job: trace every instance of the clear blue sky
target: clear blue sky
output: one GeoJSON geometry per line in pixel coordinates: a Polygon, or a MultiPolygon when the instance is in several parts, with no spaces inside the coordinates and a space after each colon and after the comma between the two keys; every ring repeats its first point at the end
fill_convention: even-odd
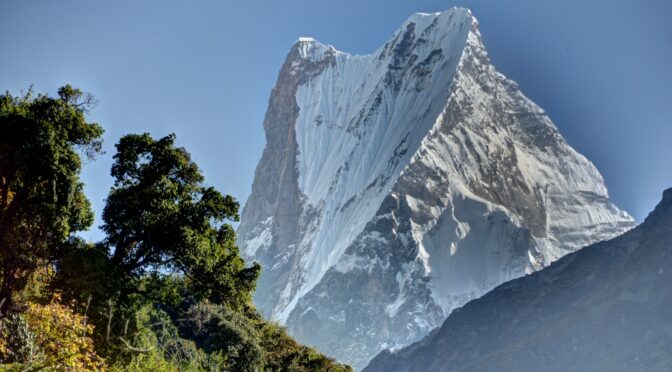
{"type": "MultiPolygon", "coordinates": [[[[54,93],[59,86],[69,83],[97,95],[100,103],[90,116],[106,128],[105,145],[108,154],[85,166],[84,180],[98,217],[112,181],[108,174],[115,142],[125,133],[147,131],[158,137],[175,131],[179,143],[187,148],[203,169],[208,183],[244,202],[250,193],[254,170],[265,144],[262,122],[271,88],[290,46],[300,36],[312,36],[345,52],[368,54],[384,43],[411,13],[441,11],[456,5],[470,7],[481,23],[482,35],[494,63],[501,72],[519,82],[524,92],[547,111],[571,145],[594,162],[603,175],[614,201],[641,221],[660,198],[661,191],[672,183],[672,0],[512,0],[446,1],[412,0],[357,0],[179,1],[3,0],[0,4],[0,89],[16,93],[32,84],[38,92],[54,93]]],[[[101,235],[95,230],[85,235],[94,239],[101,235]]]]}

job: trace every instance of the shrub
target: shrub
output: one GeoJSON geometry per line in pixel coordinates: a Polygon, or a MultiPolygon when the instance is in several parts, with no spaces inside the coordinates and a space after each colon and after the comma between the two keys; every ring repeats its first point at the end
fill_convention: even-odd
{"type": "Polygon", "coordinates": [[[121,352],[116,358],[111,368],[112,371],[135,371],[139,372],[150,371],[213,371],[226,370],[224,359],[217,353],[208,354],[197,347],[194,341],[181,338],[173,319],[163,310],[148,305],[140,309],[135,316],[136,329],[132,335],[128,335],[128,340],[123,336],[121,352]]]}
{"type": "Polygon", "coordinates": [[[260,345],[258,333],[249,319],[240,313],[229,309],[225,306],[202,302],[191,307],[185,315],[184,320],[180,325],[180,329],[185,337],[194,340],[198,347],[209,353],[217,353],[225,358],[228,368],[241,372],[262,370],[264,360],[264,352],[260,345]]]}
{"type": "Polygon", "coordinates": [[[55,302],[45,305],[33,303],[28,303],[25,313],[20,316],[25,319],[28,329],[34,336],[34,345],[38,351],[37,356],[30,364],[40,367],[47,367],[58,370],[97,371],[105,368],[104,362],[95,353],[91,336],[94,326],[88,325],[84,316],[75,313],[68,307],[55,302]]]}
{"type": "Polygon", "coordinates": [[[36,357],[38,352],[36,344],[36,338],[25,319],[19,314],[11,314],[0,323],[1,330],[0,343],[0,359],[4,363],[27,364],[32,364],[36,357]]]}

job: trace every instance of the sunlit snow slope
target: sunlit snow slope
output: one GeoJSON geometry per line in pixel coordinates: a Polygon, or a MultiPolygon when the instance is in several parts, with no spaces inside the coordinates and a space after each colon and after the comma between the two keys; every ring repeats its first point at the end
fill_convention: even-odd
{"type": "Polygon", "coordinates": [[[477,21],[468,10],[456,8],[442,13],[412,15],[390,41],[369,56],[352,56],[308,38],[299,39],[288,55],[272,93],[264,123],[267,144],[255,175],[252,193],[244,208],[238,238],[245,256],[259,262],[265,267],[254,299],[265,314],[285,324],[295,337],[359,368],[383,348],[400,347],[421,338],[444,320],[451,310],[503,282],[541,268],[581,246],[618,235],[632,226],[632,218],[610,203],[602,178],[592,163],[568,146],[545,113],[521,93],[516,84],[498,73],[490,63],[480,37],[477,21]]]}

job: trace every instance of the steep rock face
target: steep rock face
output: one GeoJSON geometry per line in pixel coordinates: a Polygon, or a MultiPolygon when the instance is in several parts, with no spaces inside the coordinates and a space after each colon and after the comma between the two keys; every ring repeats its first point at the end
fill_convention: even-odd
{"type": "Polygon", "coordinates": [[[265,314],[284,323],[295,337],[359,368],[383,348],[397,348],[418,340],[443,321],[451,311],[505,281],[539,269],[579,247],[620,234],[632,226],[632,219],[610,202],[600,174],[590,162],[567,145],[545,113],[521,93],[516,84],[495,71],[482,44],[477,22],[467,9],[453,9],[439,14],[413,14],[389,42],[369,56],[352,56],[309,39],[300,39],[292,48],[273,91],[264,124],[268,143],[257,169],[251,197],[244,206],[238,239],[246,257],[261,262],[264,268],[255,300],[265,314]]]}
{"type": "Polygon", "coordinates": [[[612,240],[598,243],[566,256],[539,272],[501,285],[484,296],[453,312],[439,329],[420,342],[393,353],[386,351],[377,356],[365,370],[390,372],[433,371],[672,371],[670,352],[672,345],[672,232],[672,189],[667,189],[661,202],[640,226],[612,240]]]}

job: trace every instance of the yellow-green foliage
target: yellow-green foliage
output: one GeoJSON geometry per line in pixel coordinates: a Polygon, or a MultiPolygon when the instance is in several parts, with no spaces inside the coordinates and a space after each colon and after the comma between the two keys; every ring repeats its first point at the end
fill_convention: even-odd
{"type": "Polygon", "coordinates": [[[98,357],[94,350],[92,338],[93,326],[87,324],[84,316],[75,313],[68,307],[54,302],[46,305],[34,303],[28,303],[24,312],[11,318],[6,318],[3,322],[2,337],[0,337],[0,352],[5,362],[13,362],[15,366],[21,365],[21,370],[44,369],[53,370],[97,371],[106,369],[102,359],[98,357]],[[9,323],[13,321],[20,325],[25,325],[23,340],[13,341],[16,327],[11,327],[9,323]]]}

